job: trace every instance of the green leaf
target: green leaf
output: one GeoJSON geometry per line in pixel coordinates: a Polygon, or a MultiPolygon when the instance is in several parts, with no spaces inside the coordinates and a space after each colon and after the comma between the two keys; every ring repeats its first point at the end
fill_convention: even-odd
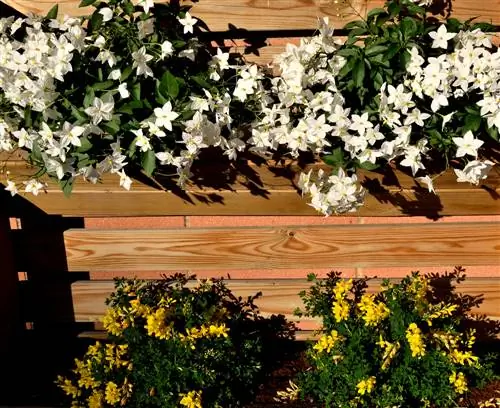
{"type": "Polygon", "coordinates": [[[487,132],[491,138],[498,142],[499,140],[499,133],[497,128],[495,127],[490,127],[492,128],[487,127],[487,132]]]}
{"type": "Polygon", "coordinates": [[[467,114],[465,118],[465,124],[462,131],[466,132],[470,130],[470,131],[475,132],[480,129],[481,121],[481,116],[477,115],[469,114],[467,114]]]}
{"type": "Polygon", "coordinates": [[[90,27],[91,25],[90,31],[93,32],[97,31],[100,27],[102,25],[103,19],[103,15],[96,11],[96,12],[93,13],[91,18],[90,21],[90,27]]]}
{"type": "Polygon", "coordinates": [[[337,51],[336,54],[343,57],[355,57],[359,56],[360,52],[358,48],[357,47],[355,48],[344,48],[337,51]]]}
{"type": "Polygon", "coordinates": [[[386,12],[386,10],[382,8],[375,8],[371,10],[367,13],[367,19],[369,19],[372,17],[373,17],[377,16],[381,14],[385,14],[386,12]]]}
{"type": "Polygon", "coordinates": [[[414,19],[414,18],[409,17],[405,17],[401,22],[401,26],[404,37],[407,40],[417,34],[417,25],[414,19]]]}
{"type": "Polygon", "coordinates": [[[198,75],[199,76],[194,76],[190,78],[196,83],[203,88],[208,89],[212,88],[211,87],[211,85],[202,77],[198,75]]]}
{"type": "Polygon", "coordinates": [[[363,84],[365,76],[365,64],[363,60],[358,60],[354,66],[353,71],[353,75],[354,83],[355,87],[360,88],[364,85],[363,84]]]}
{"type": "Polygon", "coordinates": [[[156,167],[156,158],[155,154],[153,150],[149,150],[143,154],[142,157],[142,166],[145,172],[148,176],[151,176],[156,167]]]}
{"type": "Polygon", "coordinates": [[[77,153],[83,153],[89,151],[93,146],[87,136],[82,136],[80,139],[81,145],[76,150],[77,153]]]}
{"type": "Polygon", "coordinates": [[[356,161],[357,167],[358,167],[365,170],[372,171],[378,169],[380,166],[378,164],[367,161],[362,163],[358,160],[356,161]]]}
{"type": "Polygon", "coordinates": [[[65,196],[68,197],[70,196],[73,188],[73,179],[72,177],[66,180],[59,180],[59,185],[65,196]]]}
{"type": "Polygon", "coordinates": [[[141,98],[141,83],[139,82],[132,86],[131,91],[130,89],[131,94],[135,100],[140,100],[141,98]]]}
{"type": "Polygon", "coordinates": [[[43,163],[42,154],[40,147],[37,141],[34,141],[33,144],[31,152],[29,156],[32,162],[35,163],[43,163]]]}
{"type": "Polygon", "coordinates": [[[120,82],[122,82],[126,81],[131,74],[133,70],[133,69],[130,65],[123,70],[120,78],[120,82]]]}
{"type": "Polygon", "coordinates": [[[388,49],[389,48],[385,45],[373,45],[375,46],[370,46],[366,47],[365,51],[365,55],[368,57],[372,57],[383,53],[387,51],[388,49]]]}
{"type": "Polygon", "coordinates": [[[375,72],[377,73],[373,76],[373,80],[374,86],[376,90],[380,90],[384,82],[383,77],[380,72],[375,72]]]}
{"type": "Polygon", "coordinates": [[[92,85],[92,89],[97,90],[104,90],[108,89],[114,85],[114,81],[110,80],[107,80],[107,81],[95,83],[96,84],[92,85]]]}
{"type": "Polygon", "coordinates": [[[393,44],[388,47],[388,52],[385,54],[386,58],[390,60],[391,59],[399,52],[401,48],[399,44],[393,44]]]}
{"type": "Polygon", "coordinates": [[[86,7],[91,5],[95,3],[98,0],[82,0],[79,5],[79,7],[86,7]]]}
{"type": "Polygon", "coordinates": [[[129,115],[133,115],[133,110],[135,109],[139,109],[143,108],[143,103],[141,102],[143,101],[135,100],[122,105],[119,109],[118,107],[117,112],[131,114],[129,115]]]}
{"type": "Polygon", "coordinates": [[[90,87],[87,87],[87,91],[84,98],[83,103],[84,108],[87,108],[92,105],[95,98],[95,94],[94,90],[90,87]]]}
{"type": "Polygon", "coordinates": [[[167,96],[174,100],[178,96],[179,92],[179,84],[178,80],[171,72],[167,70],[163,75],[160,81],[160,92],[165,96],[167,96]]]}
{"type": "Polygon", "coordinates": [[[24,116],[25,127],[30,128],[32,127],[32,118],[31,114],[32,112],[30,107],[28,107],[25,109],[24,116]]]}
{"type": "Polygon", "coordinates": [[[83,112],[79,110],[73,105],[71,105],[71,112],[73,117],[78,121],[87,122],[88,119],[84,112],[83,112]]]}
{"type": "Polygon", "coordinates": [[[350,30],[358,28],[364,29],[366,31],[368,28],[367,23],[364,21],[359,20],[357,21],[353,21],[346,24],[343,29],[346,30],[350,30]]]}
{"type": "Polygon", "coordinates": [[[47,19],[51,19],[52,20],[57,18],[58,12],[58,4],[56,4],[50,9],[46,16],[47,19]]]}
{"type": "Polygon", "coordinates": [[[101,124],[101,126],[104,130],[113,135],[117,134],[120,130],[120,123],[118,119],[114,119],[112,120],[101,124]]]}
{"type": "Polygon", "coordinates": [[[124,1],[123,2],[121,5],[126,14],[131,15],[134,13],[135,9],[135,8],[132,2],[128,0],[124,1]]]}
{"type": "Polygon", "coordinates": [[[336,169],[345,165],[345,162],[344,153],[343,149],[339,147],[339,148],[334,149],[331,154],[322,157],[322,160],[327,164],[333,167],[336,169]]]}

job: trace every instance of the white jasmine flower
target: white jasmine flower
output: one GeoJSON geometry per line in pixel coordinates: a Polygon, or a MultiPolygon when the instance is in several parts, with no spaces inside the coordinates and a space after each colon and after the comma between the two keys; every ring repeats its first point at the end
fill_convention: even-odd
{"type": "Polygon", "coordinates": [[[116,80],[120,79],[121,75],[122,74],[120,69],[116,69],[112,71],[111,72],[108,76],[108,79],[116,80]]]}
{"type": "Polygon", "coordinates": [[[154,7],[154,0],[139,0],[138,4],[137,5],[143,8],[143,9],[145,13],[149,13],[149,10],[154,7]]]}
{"type": "Polygon", "coordinates": [[[151,135],[155,136],[159,138],[167,136],[166,135],[166,133],[159,127],[153,122],[147,122],[148,129],[151,135]]]}
{"type": "Polygon", "coordinates": [[[494,165],[494,163],[488,160],[483,162],[476,160],[470,162],[465,166],[463,170],[455,169],[454,170],[457,177],[457,182],[468,182],[475,185],[478,185],[480,180],[486,179],[489,172],[494,165]]]}
{"type": "Polygon", "coordinates": [[[122,99],[125,99],[129,97],[130,95],[130,93],[127,88],[127,84],[126,82],[119,84],[118,90],[122,99]]]}
{"type": "Polygon", "coordinates": [[[22,183],[25,185],[24,192],[28,193],[32,193],[33,195],[37,196],[41,190],[46,186],[34,178],[30,180],[22,183]]]}
{"type": "Polygon", "coordinates": [[[141,152],[146,152],[153,149],[151,145],[148,137],[143,134],[143,130],[141,129],[137,129],[139,130],[132,130],[130,131],[136,135],[134,142],[134,144],[138,147],[139,147],[141,152]]]}
{"type": "Polygon", "coordinates": [[[99,15],[100,13],[103,17],[103,21],[106,22],[111,20],[113,16],[113,12],[111,8],[107,7],[99,10],[99,15]]]}
{"type": "Polygon", "coordinates": [[[154,57],[146,53],[146,49],[143,45],[139,50],[132,53],[133,63],[133,68],[137,68],[137,75],[153,76],[153,72],[147,64],[154,57]]]}
{"type": "Polygon", "coordinates": [[[172,105],[169,100],[162,108],[154,108],[154,114],[156,118],[155,123],[158,127],[165,127],[167,130],[172,131],[172,122],[180,115],[172,110],[172,105]]]}
{"type": "Polygon", "coordinates": [[[425,169],[425,167],[421,161],[421,150],[414,146],[408,146],[405,150],[405,158],[401,161],[400,165],[411,168],[413,176],[417,173],[419,169],[425,169]]]}
{"type": "Polygon", "coordinates": [[[114,108],[114,100],[111,94],[107,93],[102,98],[95,97],[92,106],[85,109],[85,113],[91,118],[93,125],[97,125],[103,120],[107,121],[111,120],[114,108]]]}
{"type": "Polygon", "coordinates": [[[477,158],[478,153],[477,151],[484,143],[483,141],[474,138],[474,136],[471,131],[468,131],[462,138],[456,137],[453,138],[453,142],[458,146],[457,152],[455,157],[464,157],[465,155],[469,155],[477,158]]]}
{"type": "Polygon", "coordinates": [[[193,33],[193,28],[194,26],[198,20],[190,15],[189,12],[186,12],[184,18],[177,17],[177,19],[181,24],[184,28],[184,34],[191,33],[193,33]]]}
{"type": "Polygon", "coordinates": [[[364,112],[361,116],[354,114],[353,114],[351,118],[352,120],[351,124],[349,128],[351,130],[357,131],[361,136],[363,136],[368,128],[372,128],[373,124],[369,121],[368,116],[368,112],[364,112]]]}
{"type": "Polygon", "coordinates": [[[431,178],[427,175],[423,177],[417,177],[416,180],[423,183],[427,186],[429,193],[435,193],[433,182],[432,178],[431,178]]]}
{"type": "Polygon", "coordinates": [[[181,58],[187,58],[194,62],[196,58],[196,54],[194,49],[188,48],[179,52],[178,56],[181,58]]]}
{"type": "Polygon", "coordinates": [[[161,44],[161,55],[160,59],[162,59],[162,60],[166,57],[173,55],[174,51],[174,49],[172,43],[167,40],[161,44]]]}
{"type": "Polygon", "coordinates": [[[442,116],[442,130],[444,130],[445,125],[451,120],[453,116],[456,112],[451,112],[450,114],[442,116]]]}
{"type": "Polygon", "coordinates": [[[63,128],[60,133],[61,141],[62,145],[68,145],[70,144],[77,147],[81,146],[81,142],[79,137],[85,132],[85,128],[80,126],[74,126],[68,122],[63,123],[63,128]]]}
{"type": "Polygon", "coordinates": [[[440,48],[447,49],[448,47],[448,41],[456,36],[456,33],[448,33],[445,25],[441,24],[438,29],[437,31],[433,31],[429,33],[429,36],[434,40],[432,46],[432,48],[440,48]]]}
{"type": "Polygon", "coordinates": [[[132,182],[131,178],[125,174],[124,170],[122,170],[118,173],[120,177],[120,183],[119,181],[120,186],[127,190],[131,190],[130,189],[132,182]]]}
{"type": "Polygon", "coordinates": [[[6,189],[4,190],[10,192],[11,196],[16,196],[14,195],[18,194],[18,189],[15,183],[9,180],[7,180],[7,186],[3,189],[6,189]]]}
{"type": "Polygon", "coordinates": [[[141,40],[154,33],[154,23],[155,19],[154,18],[150,18],[144,21],[140,21],[137,23],[138,31],[138,38],[141,39],[141,40]]]}

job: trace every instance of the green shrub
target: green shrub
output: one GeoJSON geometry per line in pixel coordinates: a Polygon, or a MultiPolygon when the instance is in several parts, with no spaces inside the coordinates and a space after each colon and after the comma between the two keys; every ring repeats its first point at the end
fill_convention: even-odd
{"type": "Polygon", "coordinates": [[[331,272],[325,280],[317,280],[315,274],[309,277],[314,284],[308,291],[301,294],[305,307],[304,315],[319,317],[323,320],[323,335],[308,348],[307,356],[311,369],[300,374],[288,390],[277,393],[282,400],[305,399],[324,407],[391,407],[450,407],[472,387],[480,386],[493,377],[492,355],[481,358],[476,354],[475,341],[479,334],[467,318],[472,307],[481,301],[476,297],[456,294],[454,284],[464,280],[463,269],[457,268],[453,273],[442,275],[422,275],[416,272],[396,284],[385,279],[378,294],[368,292],[367,279],[343,280],[337,272],[331,272]]]}
{"type": "Polygon", "coordinates": [[[82,360],[76,360],[76,366],[70,378],[58,377],[59,386],[73,399],[73,406],[103,407],[114,406],[139,407],[186,407],[190,408],[239,406],[250,399],[274,362],[283,344],[291,338],[291,331],[282,316],[262,317],[253,301],[261,294],[243,300],[234,296],[222,280],[202,280],[196,286],[188,284],[189,277],[179,274],[158,281],[116,280],[116,289],[107,302],[110,307],[104,319],[104,324],[109,336],[109,342],[91,345],[82,360]]]}

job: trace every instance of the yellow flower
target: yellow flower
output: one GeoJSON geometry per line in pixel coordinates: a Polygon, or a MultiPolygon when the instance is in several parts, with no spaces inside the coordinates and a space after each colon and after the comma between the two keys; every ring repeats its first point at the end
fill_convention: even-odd
{"type": "Polygon", "coordinates": [[[447,305],[443,303],[439,303],[439,304],[433,307],[434,311],[427,316],[427,322],[429,326],[432,326],[432,320],[451,316],[454,311],[458,309],[458,305],[447,305]]]}
{"type": "Polygon", "coordinates": [[[354,280],[351,279],[347,280],[341,280],[337,282],[333,290],[334,295],[336,299],[336,300],[340,300],[344,299],[346,294],[352,289],[353,285],[353,281],[354,280]]]}
{"type": "Polygon", "coordinates": [[[349,318],[349,305],[347,301],[343,300],[338,300],[340,301],[333,302],[332,309],[336,322],[340,322],[349,318]]]}
{"type": "Polygon", "coordinates": [[[75,358],[75,362],[76,368],[72,371],[79,376],[78,382],[78,386],[83,388],[92,389],[99,387],[101,383],[93,377],[92,372],[92,363],[90,360],[82,361],[75,358]]]}
{"type": "Polygon", "coordinates": [[[71,398],[76,398],[81,395],[81,391],[79,390],[77,386],[74,385],[70,379],[65,378],[61,376],[57,377],[58,386],[64,391],[66,395],[73,397],[71,398]]]}
{"type": "Polygon", "coordinates": [[[368,378],[368,379],[360,381],[357,385],[358,390],[358,394],[363,395],[366,393],[371,393],[376,383],[376,377],[372,376],[368,378]]]}
{"type": "Polygon", "coordinates": [[[400,347],[400,343],[399,342],[393,343],[383,340],[382,335],[380,335],[380,340],[376,344],[380,346],[384,352],[383,356],[382,357],[382,364],[381,369],[385,371],[388,367],[390,363],[395,356],[400,347]]]}
{"type": "Polygon", "coordinates": [[[103,319],[103,324],[106,331],[111,334],[117,336],[121,335],[121,334],[125,328],[129,327],[129,322],[123,318],[123,312],[116,308],[109,308],[106,313],[103,319]]]}
{"type": "Polygon", "coordinates": [[[103,395],[102,391],[98,391],[94,390],[92,394],[88,397],[87,401],[88,405],[88,408],[101,408],[104,406],[103,401],[103,395]]]}
{"type": "Polygon", "coordinates": [[[229,329],[225,327],[225,324],[220,324],[222,325],[210,325],[209,330],[209,332],[210,336],[219,337],[221,337],[222,336],[227,338],[229,329]]]}
{"type": "Polygon", "coordinates": [[[450,383],[455,386],[455,391],[460,394],[462,394],[467,391],[468,391],[466,378],[465,378],[464,374],[460,372],[457,374],[456,372],[452,372],[452,373],[449,378],[450,383]]]}
{"type": "Polygon", "coordinates": [[[287,390],[283,391],[278,391],[277,393],[277,397],[273,398],[277,402],[282,402],[293,401],[297,400],[299,395],[300,389],[297,385],[290,380],[289,381],[290,386],[285,389],[287,390]]]}
{"type": "Polygon", "coordinates": [[[342,339],[341,337],[336,330],[332,330],[330,335],[323,335],[313,347],[313,349],[317,350],[318,353],[325,351],[328,353],[330,353],[332,349],[338,341],[342,339]]]}
{"type": "Polygon", "coordinates": [[[358,307],[362,313],[362,317],[365,322],[365,326],[376,326],[380,322],[389,316],[390,311],[386,305],[382,302],[375,302],[374,295],[370,294],[364,294],[361,298],[358,307]]]}
{"type": "Polygon", "coordinates": [[[201,391],[191,391],[186,394],[180,394],[181,398],[182,397],[179,404],[188,408],[202,408],[201,399],[201,391]]]}
{"type": "Polygon", "coordinates": [[[146,328],[148,332],[148,335],[162,339],[167,339],[172,336],[172,332],[173,322],[168,325],[166,324],[167,314],[167,309],[163,308],[159,308],[147,316],[147,321],[146,328]]]}
{"type": "Polygon", "coordinates": [[[469,365],[473,365],[473,364],[478,362],[478,357],[473,355],[471,351],[465,351],[463,352],[456,349],[455,349],[450,352],[450,357],[452,361],[459,364],[464,365],[467,363],[469,365]]]}
{"type": "Polygon", "coordinates": [[[105,399],[108,404],[113,405],[117,404],[120,400],[120,391],[116,383],[115,383],[111,381],[107,383],[105,391],[105,399]]]}
{"type": "Polygon", "coordinates": [[[411,323],[408,328],[406,332],[406,337],[410,346],[412,353],[412,357],[417,357],[419,358],[425,355],[425,346],[422,335],[421,331],[415,323],[411,323]]]}

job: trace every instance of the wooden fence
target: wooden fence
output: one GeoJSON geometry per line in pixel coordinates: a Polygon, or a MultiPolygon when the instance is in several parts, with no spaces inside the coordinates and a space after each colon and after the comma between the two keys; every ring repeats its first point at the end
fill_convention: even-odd
{"type": "MultiPolygon", "coordinates": [[[[88,329],[99,329],[99,321],[105,311],[104,300],[113,289],[111,278],[124,274],[142,276],[147,271],[183,271],[218,276],[235,269],[268,270],[250,279],[231,279],[230,285],[237,295],[247,296],[258,291],[264,292],[259,304],[264,313],[281,313],[295,321],[292,311],[301,304],[297,293],[306,287],[305,279],[286,279],[271,272],[279,269],[300,268],[304,270],[321,268],[410,266],[415,267],[462,265],[500,265],[500,222],[482,222],[356,225],[290,225],[275,227],[173,228],[147,229],[85,229],[83,217],[130,217],[186,215],[208,216],[271,215],[313,215],[314,211],[300,196],[295,185],[299,169],[296,164],[260,166],[244,163],[237,169],[224,172],[214,166],[197,169],[205,178],[203,185],[194,185],[183,194],[167,183],[147,181],[134,183],[132,191],[126,192],[119,187],[116,178],[106,177],[101,185],[77,183],[71,198],[65,198],[56,185],[50,185],[45,195],[11,198],[7,192],[0,190],[0,318],[3,322],[0,349],[5,354],[12,354],[20,335],[28,328],[47,327],[49,342],[59,335],[52,328],[67,324],[80,324],[76,332],[93,338],[88,329]],[[100,271],[108,280],[90,280],[93,271],[100,271]]],[[[369,173],[359,175],[369,194],[366,204],[356,216],[425,216],[435,219],[443,216],[500,214],[500,173],[495,168],[485,184],[479,187],[456,183],[454,174],[448,172],[436,181],[437,196],[417,185],[408,175],[395,171],[381,175],[369,173]]],[[[224,31],[228,22],[248,30],[261,30],[261,34],[275,38],[261,54],[268,59],[283,47],[284,40],[278,36],[291,36],[299,30],[313,30],[318,16],[328,15],[337,27],[352,18],[352,10],[342,0],[267,0],[222,2],[213,0],[200,0],[192,13],[204,19],[213,30],[224,31]]],[[[500,319],[500,278],[475,276],[463,284],[460,290],[472,295],[483,294],[485,299],[480,311],[495,319],[500,319]]],[[[500,25],[500,0],[456,0],[452,5],[453,15],[460,18],[479,16],[500,25]]],[[[46,13],[54,1],[5,0],[5,3],[23,12],[46,13]]],[[[33,173],[22,161],[10,160],[7,167],[13,177],[33,173]]],[[[352,5],[361,13],[380,5],[380,1],[355,0],[352,5]]],[[[77,1],[61,0],[61,12],[78,14],[77,1]]],[[[306,336],[319,325],[315,320],[303,320],[300,324],[306,336]]]]}

